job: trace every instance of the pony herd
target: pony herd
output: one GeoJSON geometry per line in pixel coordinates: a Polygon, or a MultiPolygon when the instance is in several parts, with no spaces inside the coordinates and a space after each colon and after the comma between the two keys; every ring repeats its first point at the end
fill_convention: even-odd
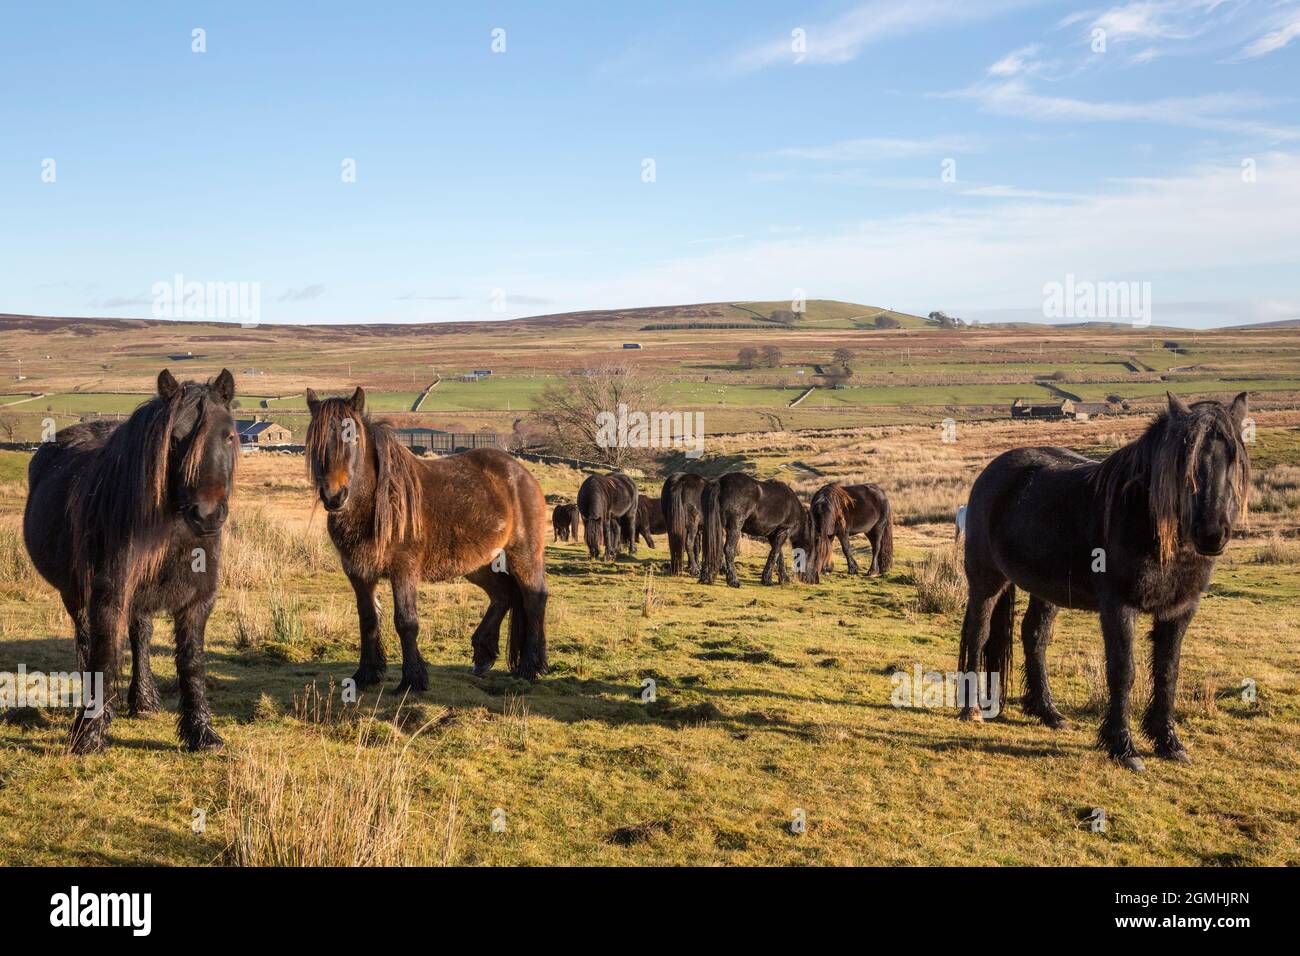
{"type": "MultiPolygon", "coordinates": [[[[1244,392],[1229,404],[1206,400],[1189,405],[1174,397],[1140,437],[1099,463],[1058,447],[1015,448],[995,458],[974,482],[965,512],[964,552],[968,595],[957,668],[974,677],[980,700],[966,699],[963,717],[979,720],[987,702],[1005,703],[1010,676],[1017,588],[1030,595],[1021,630],[1027,672],[1023,710],[1053,728],[1066,723],[1052,699],[1045,661],[1058,608],[1090,610],[1100,616],[1109,698],[1098,744],[1126,768],[1143,768],[1129,728],[1135,617],[1151,614],[1153,696],[1140,724],[1159,757],[1188,760],[1175,728],[1174,707],[1181,643],[1220,555],[1246,511],[1251,469],[1242,433],[1248,407],[1244,392]]],[[[69,426],[41,446],[31,459],[23,533],[34,567],[58,591],[73,622],[79,670],[103,674],[106,699],[74,716],[68,747],[76,754],[103,750],[110,720],[121,707],[118,685],[125,632],[131,647],[131,676],[125,702],[131,716],[157,711],[160,702],[149,659],[153,616],[165,610],[173,621],[180,704],[177,735],[191,751],[220,747],[207,700],[204,649],[206,623],[217,598],[223,531],[231,505],[240,445],[231,412],[236,383],[226,369],[208,383],[179,382],[165,369],[157,378],[157,394],[120,424],[98,421],[69,426]]],[[[415,456],[386,424],[368,418],[362,388],[348,396],[322,399],[308,389],[307,466],[357,605],[360,635],[357,689],[381,683],[386,671],[375,591],[387,580],[403,658],[398,692],[426,691],[429,672],[419,650],[418,584],[464,577],[485,591],[489,605],[470,638],[474,675],[485,676],[499,656],[499,631],[509,613],[507,661],[513,675],[531,681],[546,672],[545,498],[534,476],[508,453],[485,448],[431,460],[415,456]]],[[[721,572],[737,588],[736,552],[742,534],[769,543],[762,583],[789,581],[783,548],[793,548],[794,572],[813,584],[827,571],[838,539],[851,574],[859,570],[849,539],[863,533],[872,545],[868,574],[886,574],[893,560],[893,517],[889,500],[877,485],[825,485],[804,505],[785,483],[733,472],[713,479],[681,472],[667,477],[657,498],[643,495],[626,475],[589,475],[573,503],[556,506],[551,519],[557,541],[583,540],[591,557],[608,559],[666,532],[673,575],[686,571],[708,584],[721,572]]]]}
{"type": "Polygon", "coordinates": [[[730,587],[741,587],[734,561],[742,535],[767,541],[769,552],[761,577],[763,585],[789,582],[783,546],[791,545],[794,570],[805,582],[816,583],[831,564],[832,541],[838,538],[851,575],[860,570],[850,544],[850,536],[863,533],[873,547],[868,574],[883,574],[891,568],[893,556],[892,512],[884,491],[875,484],[827,484],[816,492],[809,506],[804,506],[790,487],[777,479],[761,480],[737,471],[712,479],[679,471],[666,478],[658,497],[642,495],[626,474],[589,475],[579,488],[576,503],[561,503],[551,513],[557,541],[577,540],[580,518],[584,528],[584,539],[591,557],[613,561],[624,546],[635,557],[637,536],[653,547],[652,533],[668,533],[671,575],[681,574],[684,558],[690,574],[709,585],[721,571],[730,587]]]}

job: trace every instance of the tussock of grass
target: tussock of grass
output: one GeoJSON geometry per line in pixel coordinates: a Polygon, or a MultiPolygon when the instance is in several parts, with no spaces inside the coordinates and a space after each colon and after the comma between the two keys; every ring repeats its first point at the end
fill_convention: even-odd
{"type": "Polygon", "coordinates": [[[922,613],[955,613],[964,610],[967,594],[967,589],[961,553],[956,546],[947,546],[928,551],[920,564],[913,569],[910,577],[916,588],[915,607],[922,613]]]}
{"type": "Polygon", "coordinates": [[[1285,540],[1279,534],[1273,534],[1266,542],[1263,547],[1258,550],[1251,559],[1253,563],[1274,565],[1279,564],[1287,565],[1300,563],[1300,545],[1285,540]]]}

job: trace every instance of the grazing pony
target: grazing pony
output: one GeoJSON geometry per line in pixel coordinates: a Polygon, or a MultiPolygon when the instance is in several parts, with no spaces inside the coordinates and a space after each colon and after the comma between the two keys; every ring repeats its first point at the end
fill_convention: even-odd
{"type": "MultiPolygon", "coordinates": [[[[650,549],[656,547],[652,534],[662,534],[667,530],[661,503],[659,498],[638,495],[636,535],[640,537],[650,549]]],[[[620,534],[632,537],[627,518],[620,519],[620,534]]]]}
{"type": "Polygon", "coordinates": [[[670,475],[665,481],[659,498],[669,540],[670,560],[670,574],[681,574],[683,553],[687,554],[690,574],[697,576],[700,572],[700,556],[702,529],[702,498],[709,481],[698,475],[680,472],[670,475]]]}
{"type": "MultiPolygon", "coordinates": [[[[1151,613],[1153,695],[1141,724],[1159,756],[1187,763],[1187,753],[1176,732],[1174,709],[1181,643],[1219,556],[1227,548],[1234,526],[1246,513],[1251,468],[1241,433],[1247,410],[1246,392],[1227,405],[1212,400],[1187,405],[1170,392],[1167,407],[1138,439],[1097,463],[1060,447],[1019,448],[994,458],[973,485],[966,514],[965,567],[969,590],[958,665],[963,674],[986,672],[999,675],[987,698],[1001,705],[1011,668],[1016,587],[1031,594],[1022,629],[1028,677],[1023,709],[1053,728],[1066,723],[1054,705],[1046,673],[1046,651],[1058,606],[1099,612],[1105,652],[1109,701],[1098,744],[1125,767],[1140,771],[1143,766],[1130,734],[1129,698],[1135,670],[1132,649],[1135,615],[1151,613]]],[[[967,701],[963,717],[976,718],[980,712],[967,701]]]]}
{"type": "Polygon", "coordinates": [[[590,475],[580,486],[577,498],[578,507],[583,519],[585,540],[591,559],[600,556],[602,542],[604,547],[604,561],[614,561],[620,549],[620,533],[627,533],[630,552],[634,557],[636,548],[638,491],[632,479],[620,472],[608,475],[590,475]]]}
{"type": "Polygon", "coordinates": [[[204,635],[217,592],[223,527],[227,517],[239,445],[231,410],[236,383],[227,369],[207,383],[179,382],[165,369],[157,378],[157,396],[138,407],[124,423],[94,421],[66,427],[34,454],[28,469],[29,492],[24,515],[24,541],[36,569],[60,594],[74,625],[79,670],[103,675],[105,700],[97,717],[80,710],[74,720],[68,747],[75,754],[99,752],[105,748],[107,728],[120,704],[117,685],[122,653],[122,631],[128,630],[132,653],[132,675],[126,700],[130,717],[158,710],[160,702],[149,659],[153,614],[165,610],[172,614],[180,699],[177,735],[191,751],[215,748],[223,743],[212,727],[205,682],[204,635]]]}
{"type": "Polygon", "coordinates": [[[787,484],[775,479],[760,481],[744,473],[735,472],[724,475],[708,485],[703,497],[702,517],[703,529],[703,558],[699,579],[701,583],[711,584],[720,567],[724,565],[728,586],[741,587],[735,568],[736,551],[742,534],[766,539],[771,547],[762,575],[762,584],[771,585],[774,568],[782,585],[788,582],[782,547],[788,541],[802,553],[802,559],[796,551],[796,569],[807,581],[812,555],[813,535],[811,515],[787,484]]]}
{"type": "Polygon", "coordinates": [[[556,540],[566,542],[570,540],[578,541],[579,532],[579,513],[577,505],[573,503],[558,504],[553,511],[552,520],[556,540]]]}
{"type": "Polygon", "coordinates": [[[354,678],[359,689],[382,682],[386,667],[375,601],[376,582],[385,577],[392,583],[395,628],[401,641],[403,663],[398,692],[427,690],[427,667],[418,649],[417,587],[421,581],[441,582],[463,576],[487,592],[490,605],[471,638],[474,675],[486,675],[498,656],[500,624],[510,611],[508,662],[513,674],[531,681],[547,670],[545,615],[548,593],[544,566],[545,500],[536,479],[509,454],[489,447],[434,459],[419,459],[403,446],[390,427],[365,417],[365,393],[358,387],[350,398],[319,399],[310,388],[306,394],[311,417],[306,439],[308,466],[328,516],[328,530],[356,596],[361,638],[360,664],[354,678]]]}
{"type": "Polygon", "coordinates": [[[837,536],[846,559],[849,574],[857,574],[859,566],[853,555],[849,538],[855,534],[866,534],[872,548],[872,558],[867,575],[888,573],[893,561],[893,528],[891,506],[883,490],[876,484],[844,485],[830,482],[815,493],[810,504],[816,543],[816,557],[810,564],[812,582],[817,583],[821,572],[828,570],[831,562],[832,538],[837,536]]]}

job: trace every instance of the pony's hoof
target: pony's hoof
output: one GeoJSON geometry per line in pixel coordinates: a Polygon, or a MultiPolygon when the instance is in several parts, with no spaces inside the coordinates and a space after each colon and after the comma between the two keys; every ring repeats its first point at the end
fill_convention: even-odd
{"type": "Polygon", "coordinates": [[[1134,754],[1130,754],[1115,758],[1123,768],[1131,771],[1140,773],[1145,771],[1145,767],[1144,763],[1140,757],[1134,754]]]}
{"type": "Polygon", "coordinates": [[[156,693],[152,696],[143,695],[133,700],[129,701],[127,715],[130,718],[144,717],[159,711],[161,705],[156,693]]]}
{"type": "Polygon", "coordinates": [[[473,666],[472,673],[474,677],[482,678],[486,676],[491,672],[494,661],[486,661],[488,662],[477,663],[473,666]]]}
{"type": "Polygon", "coordinates": [[[217,751],[225,747],[225,741],[209,726],[205,725],[198,728],[194,733],[187,735],[186,744],[188,750],[192,752],[217,751]]]}
{"type": "Polygon", "coordinates": [[[1054,730],[1067,729],[1070,725],[1070,721],[1057,711],[1040,718],[1047,727],[1054,730]]]}
{"type": "Polygon", "coordinates": [[[1181,764],[1190,764],[1192,761],[1186,749],[1180,747],[1176,749],[1164,751],[1158,751],[1157,755],[1162,758],[1181,764]]]}
{"type": "Polygon", "coordinates": [[[385,669],[361,666],[351,678],[357,690],[364,690],[382,683],[385,675],[385,669]]]}
{"type": "Polygon", "coordinates": [[[978,707],[968,707],[962,709],[959,714],[959,719],[966,721],[979,722],[983,722],[984,718],[982,713],[978,707]]]}
{"type": "Polygon", "coordinates": [[[728,586],[734,588],[739,589],[741,585],[737,579],[736,581],[728,581],[728,586]]]}
{"type": "Polygon", "coordinates": [[[106,748],[106,736],[101,728],[94,728],[84,727],[79,729],[75,727],[69,739],[68,747],[69,753],[78,756],[82,756],[103,753],[106,748]]]}

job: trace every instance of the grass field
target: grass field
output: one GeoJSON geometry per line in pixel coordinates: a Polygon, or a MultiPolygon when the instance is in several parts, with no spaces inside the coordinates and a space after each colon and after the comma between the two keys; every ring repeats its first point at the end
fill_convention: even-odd
{"type": "MultiPolygon", "coordinates": [[[[665,577],[662,549],[604,566],[572,543],[549,546],[551,674],[530,687],[498,672],[479,680],[469,673],[468,637],[486,602],[464,582],[423,586],[420,645],[432,671],[430,690],[403,705],[395,697],[397,644],[390,621],[383,628],[391,664],[386,692],[345,707],[337,686],[356,669],[356,613],[298,456],[265,455],[242,462],[221,595],[208,630],[210,698],[226,751],[194,756],[178,749],[173,730],[177,698],[167,627],[159,620],[152,650],[166,709],[150,718],[116,720],[109,753],[80,760],[63,755],[67,715],[50,709],[9,713],[0,725],[0,864],[190,864],[315,860],[350,862],[675,864],[1300,864],[1300,684],[1300,557],[1293,539],[1300,502],[1300,444],[1295,413],[1261,414],[1255,497],[1262,507],[1224,559],[1185,644],[1179,715],[1192,766],[1149,760],[1145,776],[1118,769],[1092,748],[1104,680],[1095,618],[1063,611],[1049,659],[1057,696],[1072,727],[1052,732],[1013,709],[982,727],[959,722],[950,709],[893,707],[895,673],[954,669],[961,605],[950,554],[951,510],[982,463],[1002,446],[1059,441],[1102,455],[1141,426],[1141,421],[963,425],[950,445],[926,428],[853,429],[822,435],[774,433],[729,437],[709,450],[714,464],[784,477],[805,495],[828,477],[883,480],[899,514],[897,565],[882,579],[850,578],[838,567],[823,584],[762,588],[757,582],[763,551],[747,545],[740,590],[665,577]],[[1093,833],[1087,817],[1103,809],[1109,827],[1093,833]],[[806,833],[789,830],[796,809],[806,814],[806,833]],[[1259,689],[1253,703],[1241,695],[1246,677],[1259,689]],[[641,699],[645,680],[656,682],[656,700],[641,699]],[[256,836],[279,833],[273,848],[256,836]],[[196,808],[207,828],[193,832],[196,808]]],[[[0,451],[0,671],[70,669],[73,664],[69,624],[56,597],[28,566],[15,532],[25,493],[26,455],[0,451]]],[[[572,495],[582,475],[563,466],[534,468],[548,496],[572,495]]],[[[1150,688],[1140,677],[1135,702],[1150,688]]]]}

